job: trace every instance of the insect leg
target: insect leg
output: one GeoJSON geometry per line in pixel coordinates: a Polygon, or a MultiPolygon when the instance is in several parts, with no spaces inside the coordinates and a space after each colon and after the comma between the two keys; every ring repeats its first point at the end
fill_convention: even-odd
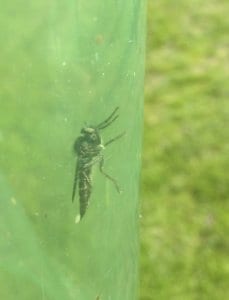
{"type": "Polygon", "coordinates": [[[119,194],[120,192],[121,194],[121,191],[118,184],[116,180],[106,173],[103,168],[104,163],[104,159],[102,155],[101,157],[100,163],[99,165],[99,169],[102,174],[107,178],[112,181],[115,186],[115,187],[119,194]]]}
{"type": "Polygon", "coordinates": [[[99,162],[100,162],[101,158],[102,157],[98,156],[94,159],[93,159],[89,162],[85,164],[84,168],[92,167],[93,165],[99,162]]]}
{"type": "Polygon", "coordinates": [[[111,143],[115,141],[125,135],[125,132],[122,133],[115,137],[110,140],[104,144],[105,147],[111,143]]]}

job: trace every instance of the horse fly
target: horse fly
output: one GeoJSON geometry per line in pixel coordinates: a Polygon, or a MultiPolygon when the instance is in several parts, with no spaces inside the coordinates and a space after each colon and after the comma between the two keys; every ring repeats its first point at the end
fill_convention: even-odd
{"type": "Polygon", "coordinates": [[[109,117],[99,124],[95,126],[86,126],[81,129],[81,133],[79,137],[75,140],[74,147],[74,152],[76,153],[77,159],[74,181],[73,186],[72,198],[72,202],[74,201],[77,187],[78,186],[79,193],[80,211],[80,215],[76,218],[76,222],[78,222],[82,219],[86,212],[88,206],[92,188],[91,176],[92,166],[97,163],[99,164],[99,169],[103,175],[107,178],[112,181],[118,193],[120,193],[120,189],[115,179],[106,173],[103,168],[104,162],[104,158],[102,152],[104,148],[124,135],[124,133],[120,134],[103,144],[101,138],[100,131],[111,125],[118,117],[117,112],[119,108],[117,107],[112,113],[109,117]]]}

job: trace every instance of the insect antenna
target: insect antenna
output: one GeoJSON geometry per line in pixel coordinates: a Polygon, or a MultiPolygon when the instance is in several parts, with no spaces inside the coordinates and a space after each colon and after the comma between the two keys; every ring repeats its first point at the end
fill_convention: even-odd
{"type": "Polygon", "coordinates": [[[120,115],[115,115],[115,114],[119,108],[120,107],[116,107],[115,109],[109,117],[105,120],[96,126],[96,128],[98,128],[100,130],[105,128],[115,121],[118,117],[120,115]]]}

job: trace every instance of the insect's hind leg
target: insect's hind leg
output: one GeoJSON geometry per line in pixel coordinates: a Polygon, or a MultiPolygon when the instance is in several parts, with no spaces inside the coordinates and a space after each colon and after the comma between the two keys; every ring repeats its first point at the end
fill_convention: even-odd
{"type": "Polygon", "coordinates": [[[121,192],[120,188],[116,180],[106,173],[103,168],[104,164],[104,159],[102,155],[99,165],[99,169],[102,174],[107,178],[112,181],[115,186],[115,187],[118,192],[118,193],[122,193],[121,192]]]}

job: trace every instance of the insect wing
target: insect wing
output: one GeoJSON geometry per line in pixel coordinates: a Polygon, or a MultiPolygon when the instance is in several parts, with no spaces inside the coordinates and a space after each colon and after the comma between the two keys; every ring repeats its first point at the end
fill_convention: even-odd
{"type": "Polygon", "coordinates": [[[72,203],[74,200],[76,191],[78,179],[79,168],[79,164],[78,160],[77,160],[75,172],[73,187],[72,196],[72,203]]]}

